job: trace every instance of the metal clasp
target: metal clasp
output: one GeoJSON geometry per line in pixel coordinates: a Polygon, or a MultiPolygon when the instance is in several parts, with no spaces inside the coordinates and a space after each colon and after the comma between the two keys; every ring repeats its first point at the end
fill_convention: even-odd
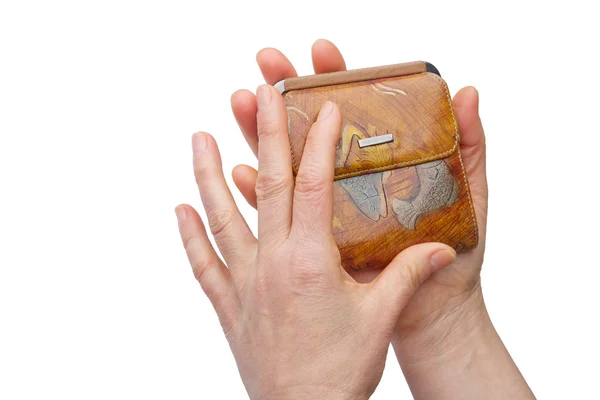
{"type": "Polygon", "coordinates": [[[360,148],[376,145],[392,142],[393,142],[394,139],[392,134],[384,134],[386,135],[377,136],[364,139],[360,139],[358,142],[360,148]]]}

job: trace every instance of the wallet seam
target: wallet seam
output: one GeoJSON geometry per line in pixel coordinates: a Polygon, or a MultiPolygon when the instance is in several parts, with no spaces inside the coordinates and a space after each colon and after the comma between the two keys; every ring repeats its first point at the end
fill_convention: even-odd
{"type": "Polygon", "coordinates": [[[474,248],[478,246],[479,240],[479,236],[478,225],[476,220],[476,216],[473,202],[466,172],[463,162],[462,155],[459,148],[458,152],[458,156],[461,167],[462,174],[465,185],[465,187],[467,194],[468,200],[471,216],[471,220],[474,231],[475,240],[475,244],[474,248]]]}
{"type": "MultiPolygon", "coordinates": [[[[464,183],[467,194],[468,202],[471,215],[471,221],[473,228],[474,232],[475,244],[474,248],[479,244],[479,233],[475,210],[474,209],[474,205],[466,172],[463,161],[462,154],[459,147],[457,151],[464,183]]],[[[455,147],[459,143],[460,137],[459,132],[458,125],[452,104],[452,102],[447,85],[443,79],[439,76],[435,74],[432,74],[435,78],[439,80],[445,88],[449,103],[451,115],[455,126],[455,130],[456,140],[455,147]]]]}
{"type": "MultiPolygon", "coordinates": [[[[441,85],[444,89],[448,103],[454,127],[454,135],[455,141],[453,147],[448,150],[442,152],[434,155],[413,160],[401,162],[359,171],[344,173],[345,174],[334,175],[334,180],[338,180],[350,177],[358,176],[367,173],[372,173],[408,166],[416,165],[425,162],[447,157],[454,153],[457,150],[459,142],[459,133],[458,126],[452,105],[452,101],[450,96],[448,87],[445,81],[440,77],[434,74],[425,71],[423,74],[428,74],[434,77],[441,85]]],[[[292,160],[294,169],[297,169],[294,155],[292,150],[292,160]]],[[[290,150],[291,148],[291,141],[290,143],[290,150]]]]}

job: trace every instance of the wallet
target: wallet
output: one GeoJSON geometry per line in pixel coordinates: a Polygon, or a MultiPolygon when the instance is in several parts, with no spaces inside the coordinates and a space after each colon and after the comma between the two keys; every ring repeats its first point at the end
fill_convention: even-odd
{"type": "Polygon", "coordinates": [[[289,135],[294,175],[297,173],[308,131],[314,122],[323,103],[328,100],[337,104],[341,111],[342,119],[341,137],[336,150],[334,184],[334,206],[333,231],[344,269],[351,270],[372,267],[384,267],[402,250],[412,245],[424,242],[441,242],[453,247],[458,253],[472,249],[478,244],[478,229],[466,173],[464,168],[459,145],[459,131],[447,85],[433,65],[426,62],[412,62],[393,65],[285,79],[275,85],[284,98],[288,114],[289,135]]]}

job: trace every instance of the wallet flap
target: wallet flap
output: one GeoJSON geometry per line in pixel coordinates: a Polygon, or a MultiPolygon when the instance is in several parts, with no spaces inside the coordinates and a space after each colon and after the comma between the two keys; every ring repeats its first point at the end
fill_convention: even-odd
{"type": "Polygon", "coordinates": [[[287,108],[290,139],[294,174],[297,173],[309,129],[316,120],[321,105],[329,99],[340,107],[342,118],[342,129],[340,141],[336,150],[335,180],[422,163],[448,157],[458,149],[458,128],[453,111],[449,91],[443,79],[433,73],[425,72],[415,74],[286,91],[284,97],[287,108]]]}

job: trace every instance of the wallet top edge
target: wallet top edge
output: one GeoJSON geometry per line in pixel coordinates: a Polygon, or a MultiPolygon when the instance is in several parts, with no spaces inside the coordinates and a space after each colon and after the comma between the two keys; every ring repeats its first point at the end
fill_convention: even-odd
{"type": "Polygon", "coordinates": [[[288,91],[348,83],[377,79],[401,76],[428,72],[432,72],[431,64],[423,61],[411,62],[343,71],[333,72],[285,79],[278,82],[273,86],[282,94],[288,91]]]}

